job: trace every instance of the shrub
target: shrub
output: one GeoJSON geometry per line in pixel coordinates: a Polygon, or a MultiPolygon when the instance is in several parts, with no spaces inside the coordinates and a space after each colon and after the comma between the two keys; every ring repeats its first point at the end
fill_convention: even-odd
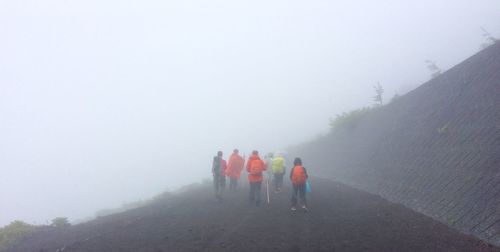
{"type": "Polygon", "coordinates": [[[12,222],[8,225],[0,229],[0,250],[6,249],[16,244],[24,239],[28,236],[34,231],[36,227],[19,220],[17,220],[12,222]]]}
{"type": "Polygon", "coordinates": [[[400,95],[397,93],[395,93],[393,97],[391,99],[390,103],[392,103],[400,98],[400,95]]]}
{"type": "Polygon", "coordinates": [[[427,65],[428,70],[431,72],[431,79],[433,79],[440,75],[442,72],[441,68],[438,66],[437,65],[435,61],[430,60],[426,60],[425,62],[427,65]]]}
{"type": "Polygon", "coordinates": [[[71,226],[71,225],[66,217],[57,217],[52,220],[52,222],[51,226],[59,228],[71,226]]]}
{"type": "Polygon", "coordinates": [[[485,29],[482,27],[480,27],[483,32],[483,34],[482,35],[485,40],[484,43],[481,44],[480,48],[483,49],[484,49],[498,42],[499,40],[491,34],[485,29]]]}
{"type": "Polygon", "coordinates": [[[382,106],[383,104],[383,96],[384,90],[382,86],[381,86],[379,82],[378,82],[376,86],[373,86],[375,93],[375,97],[374,95],[373,99],[375,103],[375,106],[382,106]]]}
{"type": "Polygon", "coordinates": [[[361,118],[362,118],[374,110],[374,108],[368,107],[362,107],[364,108],[354,110],[349,112],[345,112],[336,116],[335,119],[330,119],[330,126],[332,131],[335,132],[340,130],[353,129],[356,127],[361,118]]]}

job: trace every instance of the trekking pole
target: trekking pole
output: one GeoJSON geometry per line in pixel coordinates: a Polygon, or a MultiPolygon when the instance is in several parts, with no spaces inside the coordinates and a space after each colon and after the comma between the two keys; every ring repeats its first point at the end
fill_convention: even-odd
{"type": "Polygon", "coordinates": [[[267,198],[267,202],[269,206],[270,203],[270,199],[269,190],[269,178],[267,178],[266,181],[267,198]]]}

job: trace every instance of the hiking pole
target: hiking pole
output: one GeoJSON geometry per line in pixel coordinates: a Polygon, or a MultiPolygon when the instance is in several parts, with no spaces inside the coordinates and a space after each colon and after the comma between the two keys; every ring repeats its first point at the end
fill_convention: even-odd
{"type": "Polygon", "coordinates": [[[267,197],[267,201],[268,205],[270,204],[270,200],[269,189],[269,178],[266,178],[266,183],[267,197]]]}

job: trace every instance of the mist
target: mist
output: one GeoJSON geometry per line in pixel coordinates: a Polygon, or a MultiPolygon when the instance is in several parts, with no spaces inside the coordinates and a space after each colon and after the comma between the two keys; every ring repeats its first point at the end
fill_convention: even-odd
{"type": "Polygon", "coordinates": [[[56,216],[66,216],[72,221],[93,216],[100,209],[116,207],[124,203],[145,198],[211,177],[211,158],[220,149],[226,158],[235,147],[247,155],[255,148],[262,153],[278,150],[328,132],[330,118],[342,112],[373,104],[373,87],[378,81],[385,89],[384,99],[388,101],[393,95],[406,93],[431,77],[424,60],[434,60],[441,69],[446,70],[478,51],[483,40],[481,27],[498,37],[500,33],[500,3],[492,0],[468,1],[306,1],[171,1],[0,1],[0,211],[0,227],[16,219],[42,225],[56,216]]]}

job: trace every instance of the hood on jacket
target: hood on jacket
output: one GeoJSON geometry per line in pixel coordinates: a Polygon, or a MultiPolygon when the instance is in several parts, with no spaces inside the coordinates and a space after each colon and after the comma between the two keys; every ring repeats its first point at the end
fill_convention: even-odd
{"type": "Polygon", "coordinates": [[[249,159],[250,160],[260,160],[260,157],[258,155],[254,154],[250,156],[249,159]]]}

